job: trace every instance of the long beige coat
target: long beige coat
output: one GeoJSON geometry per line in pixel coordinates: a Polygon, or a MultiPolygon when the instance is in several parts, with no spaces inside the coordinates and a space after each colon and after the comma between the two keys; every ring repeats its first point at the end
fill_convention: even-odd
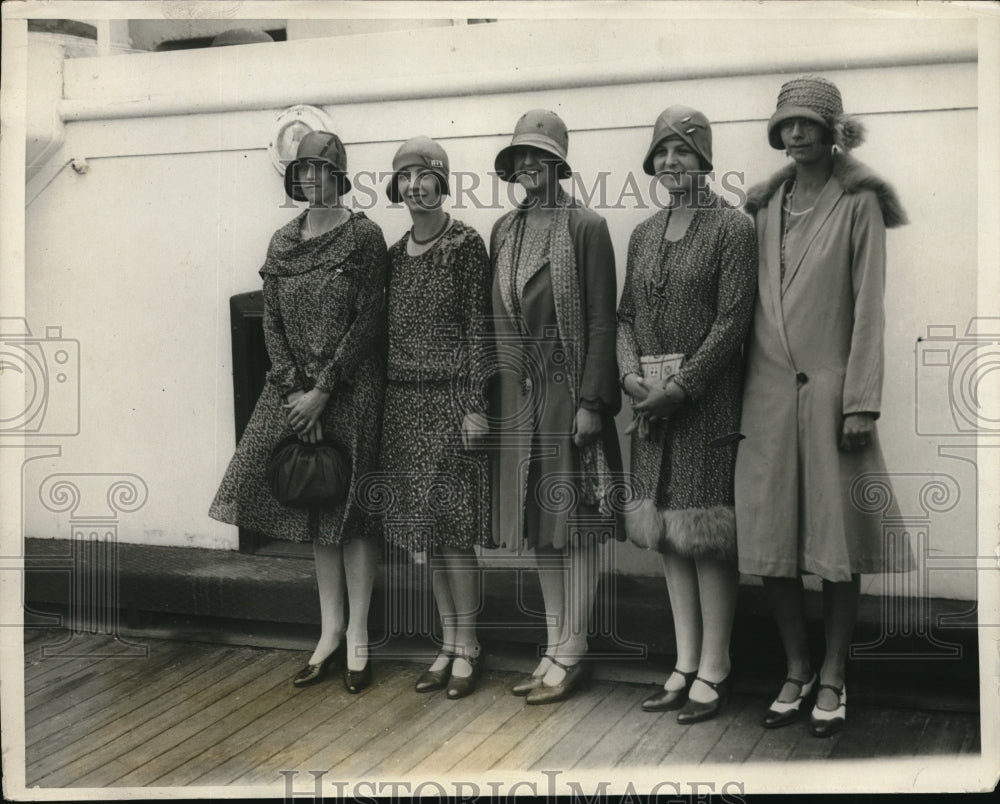
{"type": "Polygon", "coordinates": [[[760,255],[757,304],[751,335],[741,426],[745,439],[740,445],[734,479],[740,571],[763,576],[793,576],[809,572],[831,581],[848,581],[851,574],[902,568],[898,557],[885,561],[880,512],[872,512],[860,498],[862,475],[886,472],[877,436],[865,449],[845,453],[838,448],[844,415],[857,412],[880,413],[883,372],[883,336],[886,227],[906,222],[893,190],[861,163],[837,154],[833,172],[796,239],[801,248],[786,250],[786,273],[781,280],[782,205],[792,172],[787,168],[767,183],[751,191],[747,207],[755,215],[760,255]]]}

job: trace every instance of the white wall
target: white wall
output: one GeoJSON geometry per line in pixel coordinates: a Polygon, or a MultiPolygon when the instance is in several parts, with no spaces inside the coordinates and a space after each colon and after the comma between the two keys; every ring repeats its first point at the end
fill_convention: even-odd
{"type": "MultiPolygon", "coordinates": [[[[802,72],[821,71],[840,86],[849,109],[864,117],[870,141],[856,153],[896,184],[912,224],[890,234],[884,407],[880,427],[890,472],[951,475],[962,497],[950,511],[930,517],[932,550],[959,556],[974,556],[977,524],[974,465],[938,454],[939,445],[964,441],[915,434],[915,342],[929,324],[955,324],[961,332],[976,311],[977,74],[974,27],[938,21],[890,26],[811,25],[803,28],[694,21],[671,25],[532,21],[343,37],[334,55],[322,40],[98,59],[80,59],[65,65],[63,110],[66,142],[55,161],[28,185],[26,315],[36,333],[53,324],[81,342],[80,434],[62,441],[62,456],[32,461],[25,470],[26,534],[45,537],[68,537],[67,515],[48,512],[33,491],[52,473],[128,472],[144,478],[150,491],[145,507],[120,519],[122,541],[235,549],[236,529],[212,521],[205,513],[234,447],[228,296],[260,287],[257,272],[271,232],[293,215],[265,148],[280,109],[304,101],[321,102],[347,145],[351,169],[387,170],[399,142],[418,133],[434,136],[447,148],[454,170],[488,172],[521,112],[539,106],[558,110],[571,129],[569,161],[586,182],[607,170],[611,202],[631,172],[644,181],[640,163],[657,113],[674,102],[697,106],[713,121],[717,172],[743,171],[749,183],[765,178],[785,160],[767,145],[764,126],[782,80],[802,72]],[[422,62],[405,58],[415,45],[441,58],[422,62]],[[766,64],[760,56],[778,37],[788,40],[766,64]],[[71,159],[86,159],[89,173],[58,167],[71,159]]],[[[650,212],[631,198],[605,213],[619,257],[619,288],[629,231],[650,212]]],[[[946,597],[975,597],[971,572],[933,573],[930,592],[946,597]]],[[[409,221],[403,209],[391,210],[380,189],[377,206],[368,211],[392,243],[409,221]]],[[[628,572],[656,574],[658,562],[620,545],[617,563],[628,572]]],[[[899,477],[904,513],[921,514],[917,493],[925,478],[899,477]]],[[[501,209],[469,209],[454,213],[486,235],[501,209]]]]}

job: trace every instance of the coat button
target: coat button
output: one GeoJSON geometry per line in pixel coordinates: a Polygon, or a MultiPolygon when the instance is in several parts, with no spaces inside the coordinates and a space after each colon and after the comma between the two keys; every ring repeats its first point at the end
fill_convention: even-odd
{"type": "Polygon", "coordinates": [[[808,376],[803,372],[798,372],[796,375],[796,379],[799,386],[805,385],[808,381],[808,376]]]}

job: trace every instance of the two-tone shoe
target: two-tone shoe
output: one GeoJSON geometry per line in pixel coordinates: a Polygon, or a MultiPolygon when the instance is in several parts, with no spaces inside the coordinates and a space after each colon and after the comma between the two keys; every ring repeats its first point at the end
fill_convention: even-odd
{"type": "Polygon", "coordinates": [[[820,709],[817,703],[813,708],[810,716],[809,725],[810,733],[816,737],[828,737],[840,731],[846,724],[846,684],[836,687],[826,684],[820,684],[818,690],[827,689],[838,695],[838,706],[833,710],[820,709]]]}
{"type": "Polygon", "coordinates": [[[784,684],[792,684],[798,688],[799,693],[793,701],[785,702],[775,699],[765,713],[761,722],[762,726],[770,729],[783,727],[796,721],[800,715],[803,702],[810,697],[816,685],[818,678],[815,672],[807,682],[789,677],[785,679],[784,684]]]}

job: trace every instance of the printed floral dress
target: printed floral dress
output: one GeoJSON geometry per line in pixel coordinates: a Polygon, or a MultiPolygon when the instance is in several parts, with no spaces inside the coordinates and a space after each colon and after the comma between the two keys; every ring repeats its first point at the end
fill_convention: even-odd
{"type": "Polygon", "coordinates": [[[370,477],[375,468],[384,390],[385,293],[387,253],[381,230],[360,212],[330,232],[304,241],[300,233],[305,212],[274,233],[263,268],[264,330],[271,367],[263,390],[210,509],[212,518],[262,533],[271,538],[338,544],[369,534],[370,477]],[[317,387],[332,393],[320,420],[323,430],[346,446],[352,458],[351,488],[346,503],[320,511],[315,532],[310,529],[309,512],[282,505],[273,498],[265,478],[266,463],[277,441],[292,433],[282,406],[290,393],[317,387]]]}
{"type": "Polygon", "coordinates": [[[663,238],[671,211],[663,209],[636,227],[630,241],[625,285],[618,312],[617,352],[620,374],[641,373],[640,356],[681,353],[686,357],[675,379],[688,393],[687,401],[664,423],[652,427],[649,439],[634,433],[631,445],[631,481],[642,503],[630,508],[626,518],[629,538],[639,546],[686,556],[736,559],[733,479],[737,444],[715,442],[739,429],[742,382],[742,348],[748,332],[755,295],[757,251],[753,223],[745,214],[727,206],[713,193],[710,202],[696,211],[683,237],[674,243],[663,238]]]}
{"type": "Polygon", "coordinates": [[[488,457],[484,449],[465,450],[461,439],[462,422],[467,413],[486,413],[485,386],[492,374],[488,321],[490,312],[490,263],[482,238],[474,229],[456,220],[434,246],[418,256],[407,255],[408,233],[390,249],[388,382],[380,463],[383,505],[380,510],[388,540],[419,552],[435,544],[463,548],[490,543],[490,483],[488,457]]]}

